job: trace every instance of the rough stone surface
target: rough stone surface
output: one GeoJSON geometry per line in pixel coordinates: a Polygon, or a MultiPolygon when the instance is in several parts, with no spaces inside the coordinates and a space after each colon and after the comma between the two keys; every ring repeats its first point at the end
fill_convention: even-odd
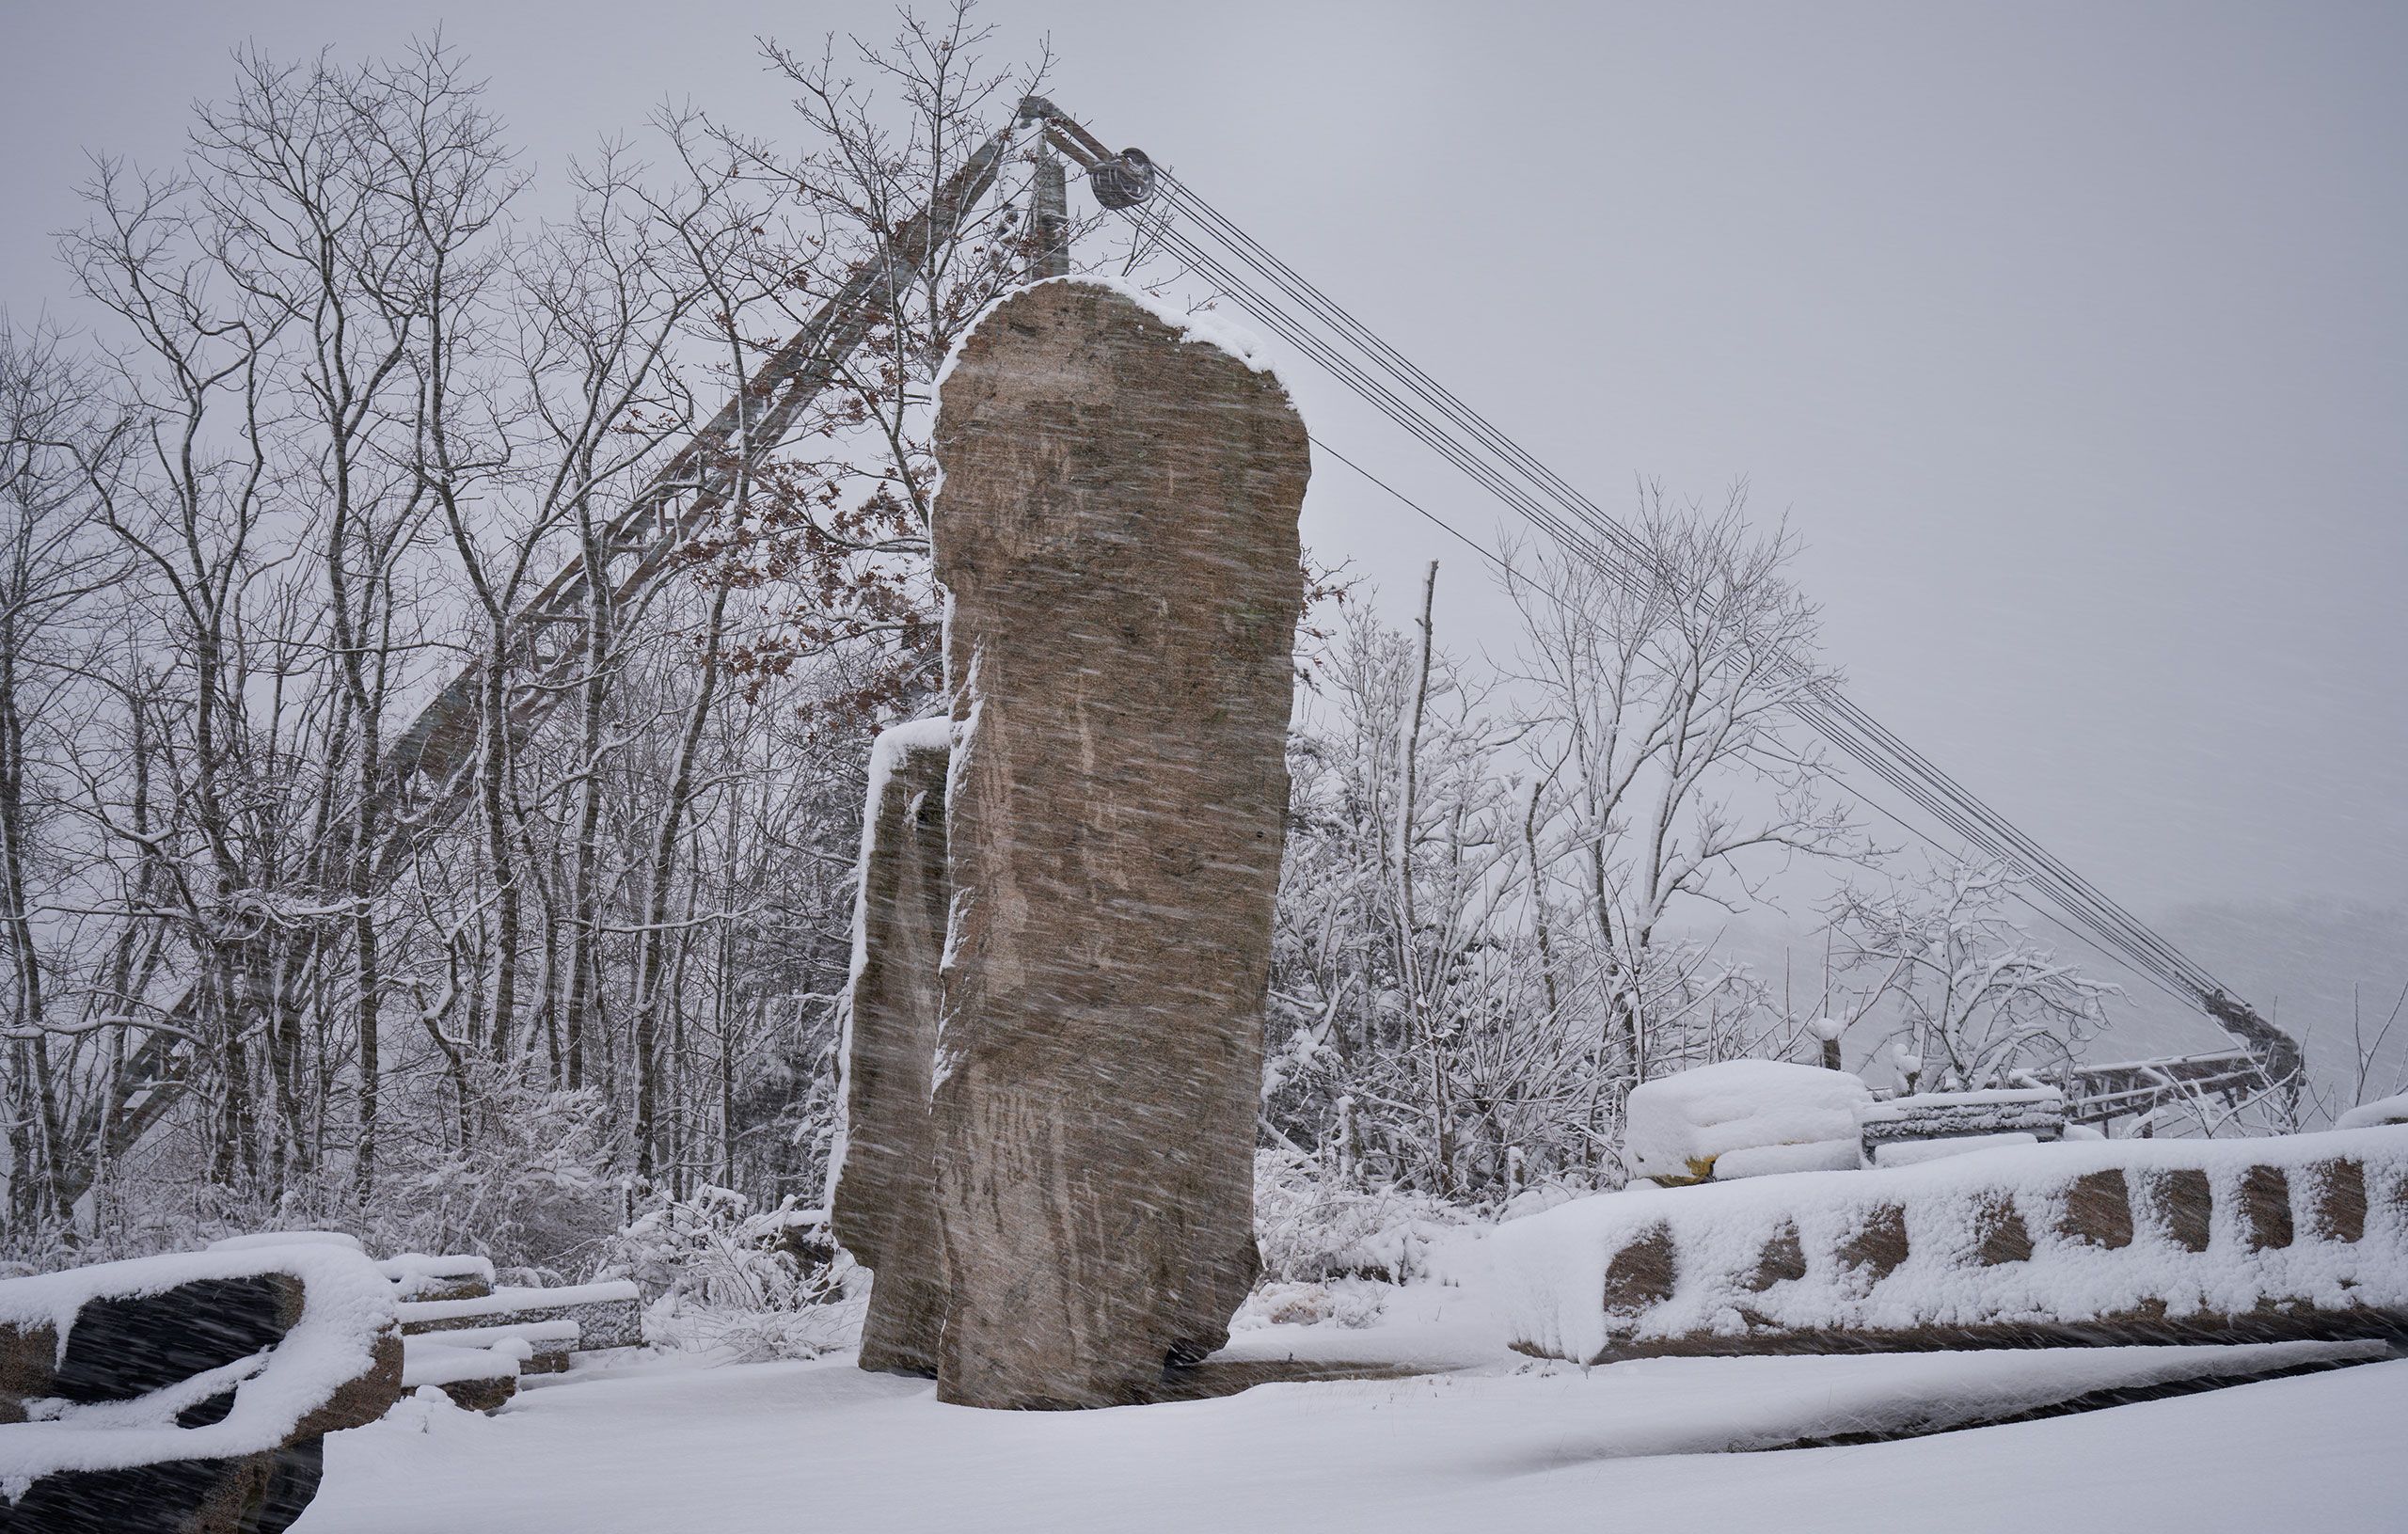
{"type": "Polygon", "coordinates": [[[1863,1222],[1842,1241],[1837,1254],[1841,1265],[1854,1273],[1865,1289],[1881,1282],[1905,1262],[1909,1252],[1905,1210],[1897,1205],[1883,1205],[1870,1212],[1863,1222]]]}
{"type": "Polygon", "coordinates": [[[292,1434],[296,1441],[308,1442],[322,1434],[364,1426],[380,1418],[400,1397],[405,1350],[399,1331],[379,1333],[372,1346],[372,1362],[368,1371],[339,1388],[327,1401],[303,1418],[292,1434]]]}
{"type": "Polygon", "coordinates": [[[1996,1266],[2031,1260],[2034,1251],[2034,1241],[2011,1194],[2002,1192],[1993,1197],[1977,1202],[1974,1217],[1976,1237],[1974,1257],[1982,1266],[1996,1266]]]}
{"type": "Polygon", "coordinates": [[[323,1439],[313,1437],[261,1454],[226,1459],[169,1462],[135,1469],[59,1474],[39,1479],[14,1506],[0,1502],[0,1534],[283,1534],[300,1516],[315,1494],[323,1471],[323,1439]]]}
{"type": "Polygon", "coordinates": [[[2240,1210],[2247,1250],[2254,1251],[2289,1246],[2294,1235],[2288,1178],[2281,1168],[2270,1166],[2250,1166],[2242,1176],[2240,1191],[2240,1210]]]}
{"type": "Polygon", "coordinates": [[[2368,1202],[2364,1163],[2353,1159],[2337,1159],[2318,1163],[2310,1172],[2311,1224],[2316,1240],[2354,1243],[2363,1237],[2368,1210],[2368,1202]]]}
{"type": "Polygon", "coordinates": [[[942,392],[935,442],[944,479],[933,526],[937,574],[951,596],[946,664],[957,731],[948,818],[952,911],[935,1099],[941,1221],[950,1290],[938,1384],[941,1400],[989,1406],[1072,1408],[1144,1399],[1169,1367],[1215,1350],[1255,1273],[1251,1164],[1272,920],[1288,791],[1284,749],[1293,689],[1291,641],[1303,594],[1297,519],[1309,465],[1305,429],[1278,382],[1100,285],[1055,282],[1024,290],[1001,303],[963,343],[942,392]]]}
{"type": "Polygon", "coordinates": [[[2106,1168],[2077,1177],[2067,1189],[2058,1230],[2067,1240],[2107,1249],[2120,1249],[2130,1245],[2135,1234],[2129,1185],[2121,1168],[2106,1168]]]}
{"type": "Polygon", "coordinates": [[[55,1328],[47,1325],[17,1326],[0,1322],[0,1427],[27,1420],[24,1400],[55,1395],[55,1365],[57,1339],[55,1328]]]}
{"type": "Polygon", "coordinates": [[[498,1410],[515,1396],[518,1381],[515,1375],[446,1382],[438,1387],[456,1405],[465,1410],[489,1414],[498,1410]]]}
{"type": "Polygon", "coordinates": [[[2206,1252],[2210,1238],[2212,1200],[2210,1179],[2205,1172],[2194,1167],[2159,1170],[2146,1179],[2149,1201],[2160,1226],[2174,1242],[2189,1252],[2206,1252]]]}
{"type": "Polygon", "coordinates": [[[66,1400],[84,1403],[128,1400],[275,1347],[298,1318],[303,1305],[301,1281],[283,1273],[263,1273],[237,1278],[202,1279],[150,1295],[103,1296],[91,1301],[79,1311],[56,1371],[55,1393],[66,1400]]]}
{"type": "Polygon", "coordinates": [[[1794,1221],[1784,1221],[1774,1236],[1760,1251],[1754,1267],[1741,1283],[1749,1292],[1762,1293],[1777,1283],[1803,1278],[1808,1271],[1800,1234],[1794,1221]]]}
{"type": "Polygon", "coordinates": [[[929,1104],[940,1002],[938,972],[947,922],[945,791],[950,750],[942,734],[916,725],[887,731],[875,745],[859,899],[862,943],[851,980],[845,1070],[846,1153],[831,1199],[832,1226],[839,1242],[875,1274],[858,1359],[863,1369],[934,1375],[945,1301],[937,1223],[933,1123],[929,1104]]]}
{"type": "Polygon", "coordinates": [[[1634,1315],[1672,1296],[1676,1269],[1673,1239],[1669,1228],[1658,1224],[1615,1253],[1608,1264],[1604,1280],[1603,1304],[1608,1313],[1634,1315]]]}

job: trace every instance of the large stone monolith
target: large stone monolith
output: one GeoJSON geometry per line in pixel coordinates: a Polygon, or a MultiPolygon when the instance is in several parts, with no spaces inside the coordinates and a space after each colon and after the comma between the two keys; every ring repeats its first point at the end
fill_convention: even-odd
{"type": "Polygon", "coordinates": [[[945,798],[950,722],[937,718],[881,732],[872,749],[856,918],[857,929],[842,1060],[845,1132],[830,1201],[834,1237],[875,1275],[858,1359],[862,1368],[934,1375],[945,1301],[938,1232],[930,1089],[938,1031],[939,969],[947,921],[945,798]]]}
{"type": "Polygon", "coordinates": [[[1083,1407],[1143,1399],[1169,1366],[1217,1349],[1256,1273],[1251,1174],[1272,925],[1289,785],[1283,754],[1293,686],[1291,644],[1303,597],[1297,520],[1309,467],[1306,431],[1277,379],[1105,285],[1072,280],[1038,284],[999,303],[966,340],[942,389],[935,442],[944,479],[934,519],[935,567],[951,598],[946,660],[956,729],[947,826],[953,901],[934,1095],[941,1222],[950,1287],[938,1393],[946,1401],[999,1407],[1083,1407]]]}

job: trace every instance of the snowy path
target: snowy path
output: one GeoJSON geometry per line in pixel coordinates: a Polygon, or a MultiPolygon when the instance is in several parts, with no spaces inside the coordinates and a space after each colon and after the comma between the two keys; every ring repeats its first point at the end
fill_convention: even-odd
{"type": "Polygon", "coordinates": [[[1697,1531],[2030,1530],[2396,1530],[2408,1506],[2408,1461],[2396,1443],[2408,1415],[2408,1362],[2384,1363],[2076,1415],[1870,1446],[1738,1455],[1706,1452],[1729,1445],[1832,1432],[1919,1402],[1943,1415],[1968,1400],[2040,1399],[2162,1368],[2159,1349],[2080,1352],[1640,1361],[1589,1370],[1528,1363],[1418,1379],[1270,1385],[1226,1400],[1075,1414],[996,1414],[938,1405],[927,1384],[858,1372],[844,1359],[707,1368],[661,1360],[545,1383],[493,1419],[409,1402],[383,1424],[329,1438],[325,1488],[295,1534],[420,1534],[429,1529],[514,1530],[514,1534],[728,1534],[816,1528],[877,1531],[1289,1530],[1645,1529],[1697,1531]]]}

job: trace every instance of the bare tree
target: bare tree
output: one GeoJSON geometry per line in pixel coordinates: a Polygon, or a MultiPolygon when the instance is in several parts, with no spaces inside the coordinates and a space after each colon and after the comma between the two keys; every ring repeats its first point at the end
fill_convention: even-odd
{"type": "Polygon", "coordinates": [[[0,315],[0,916],[9,984],[5,1027],[10,1067],[0,1112],[6,1115],[11,1178],[8,1218],[18,1226],[43,1220],[64,1227],[71,1217],[70,1110],[76,1071],[53,1058],[54,1039],[63,1035],[71,1051],[87,1044],[94,1015],[74,994],[78,927],[57,876],[76,885],[73,827],[58,825],[59,783],[42,781],[61,735],[75,729],[76,633],[87,624],[100,594],[119,577],[122,564],[98,521],[88,470],[115,450],[117,423],[94,404],[96,381],[52,328],[20,334],[0,315]]]}
{"type": "Polygon", "coordinates": [[[1716,510],[1674,503],[1650,486],[1633,523],[1646,554],[1625,577],[1570,554],[1538,551],[1508,561],[1507,590],[1524,619],[1524,647],[1514,679],[1535,698],[1530,748],[1538,777],[1554,791],[1539,799],[1529,839],[1546,883],[1535,901],[1544,909],[1563,896],[1579,918],[1560,927],[1566,960],[1577,962],[1575,1005],[1595,1021],[1616,1059],[1611,1092],[1732,1048],[1732,1019],[1754,1006],[1740,973],[1717,961],[1712,946],[1676,929],[1683,920],[1759,899],[1764,875],[1798,858],[1852,858],[1863,850],[1844,810],[1821,798],[1816,756],[1787,728],[1789,705],[1829,679],[1816,658],[1816,614],[1785,576],[1796,546],[1784,530],[1761,534],[1747,522],[1743,486],[1716,510]]]}
{"type": "Polygon", "coordinates": [[[2004,865],[1957,863],[1900,887],[1870,892],[1855,882],[1844,888],[1830,909],[1830,925],[1838,941],[1842,973],[1858,976],[1853,1016],[1888,1014],[1893,1020],[1888,1036],[1909,1088],[1981,1089],[2003,1086],[2018,1072],[2061,1074],[2106,1021],[2105,1005],[2120,989],[2058,958],[2009,918],[2018,882],[2004,865]]]}

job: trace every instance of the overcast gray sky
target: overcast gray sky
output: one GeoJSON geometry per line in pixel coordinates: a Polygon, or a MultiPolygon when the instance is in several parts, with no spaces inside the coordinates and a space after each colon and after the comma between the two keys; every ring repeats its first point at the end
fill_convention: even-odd
{"type": "MultiPolygon", "coordinates": [[[[2400,596],[2408,559],[2408,8],[2394,4],[1703,5],[1117,4],[990,0],[1003,55],[1050,34],[1062,61],[1052,94],[1115,145],[1140,144],[1611,508],[1642,474],[1711,496],[1737,475],[1807,540],[1803,574],[1861,702],[2144,913],[2191,901],[2314,896],[2408,905],[2408,648],[2400,596]]],[[[211,3],[6,4],[0,19],[0,300],[21,323],[65,296],[48,234],[73,220],[87,150],[159,162],[178,152],[188,102],[227,87],[229,49],[387,51],[438,23],[487,74],[519,143],[546,169],[675,96],[764,134],[784,130],[784,98],[757,65],[755,33],[806,44],[829,29],[884,34],[883,4],[211,3]]],[[[1465,647],[1507,641],[1468,558],[1339,468],[1323,467],[1307,511],[1307,540],[1402,596],[1425,559],[1442,555],[1441,638],[1465,647]]],[[[1480,532],[1499,514],[1301,364],[1285,368],[1315,429],[1480,532]]]]}

